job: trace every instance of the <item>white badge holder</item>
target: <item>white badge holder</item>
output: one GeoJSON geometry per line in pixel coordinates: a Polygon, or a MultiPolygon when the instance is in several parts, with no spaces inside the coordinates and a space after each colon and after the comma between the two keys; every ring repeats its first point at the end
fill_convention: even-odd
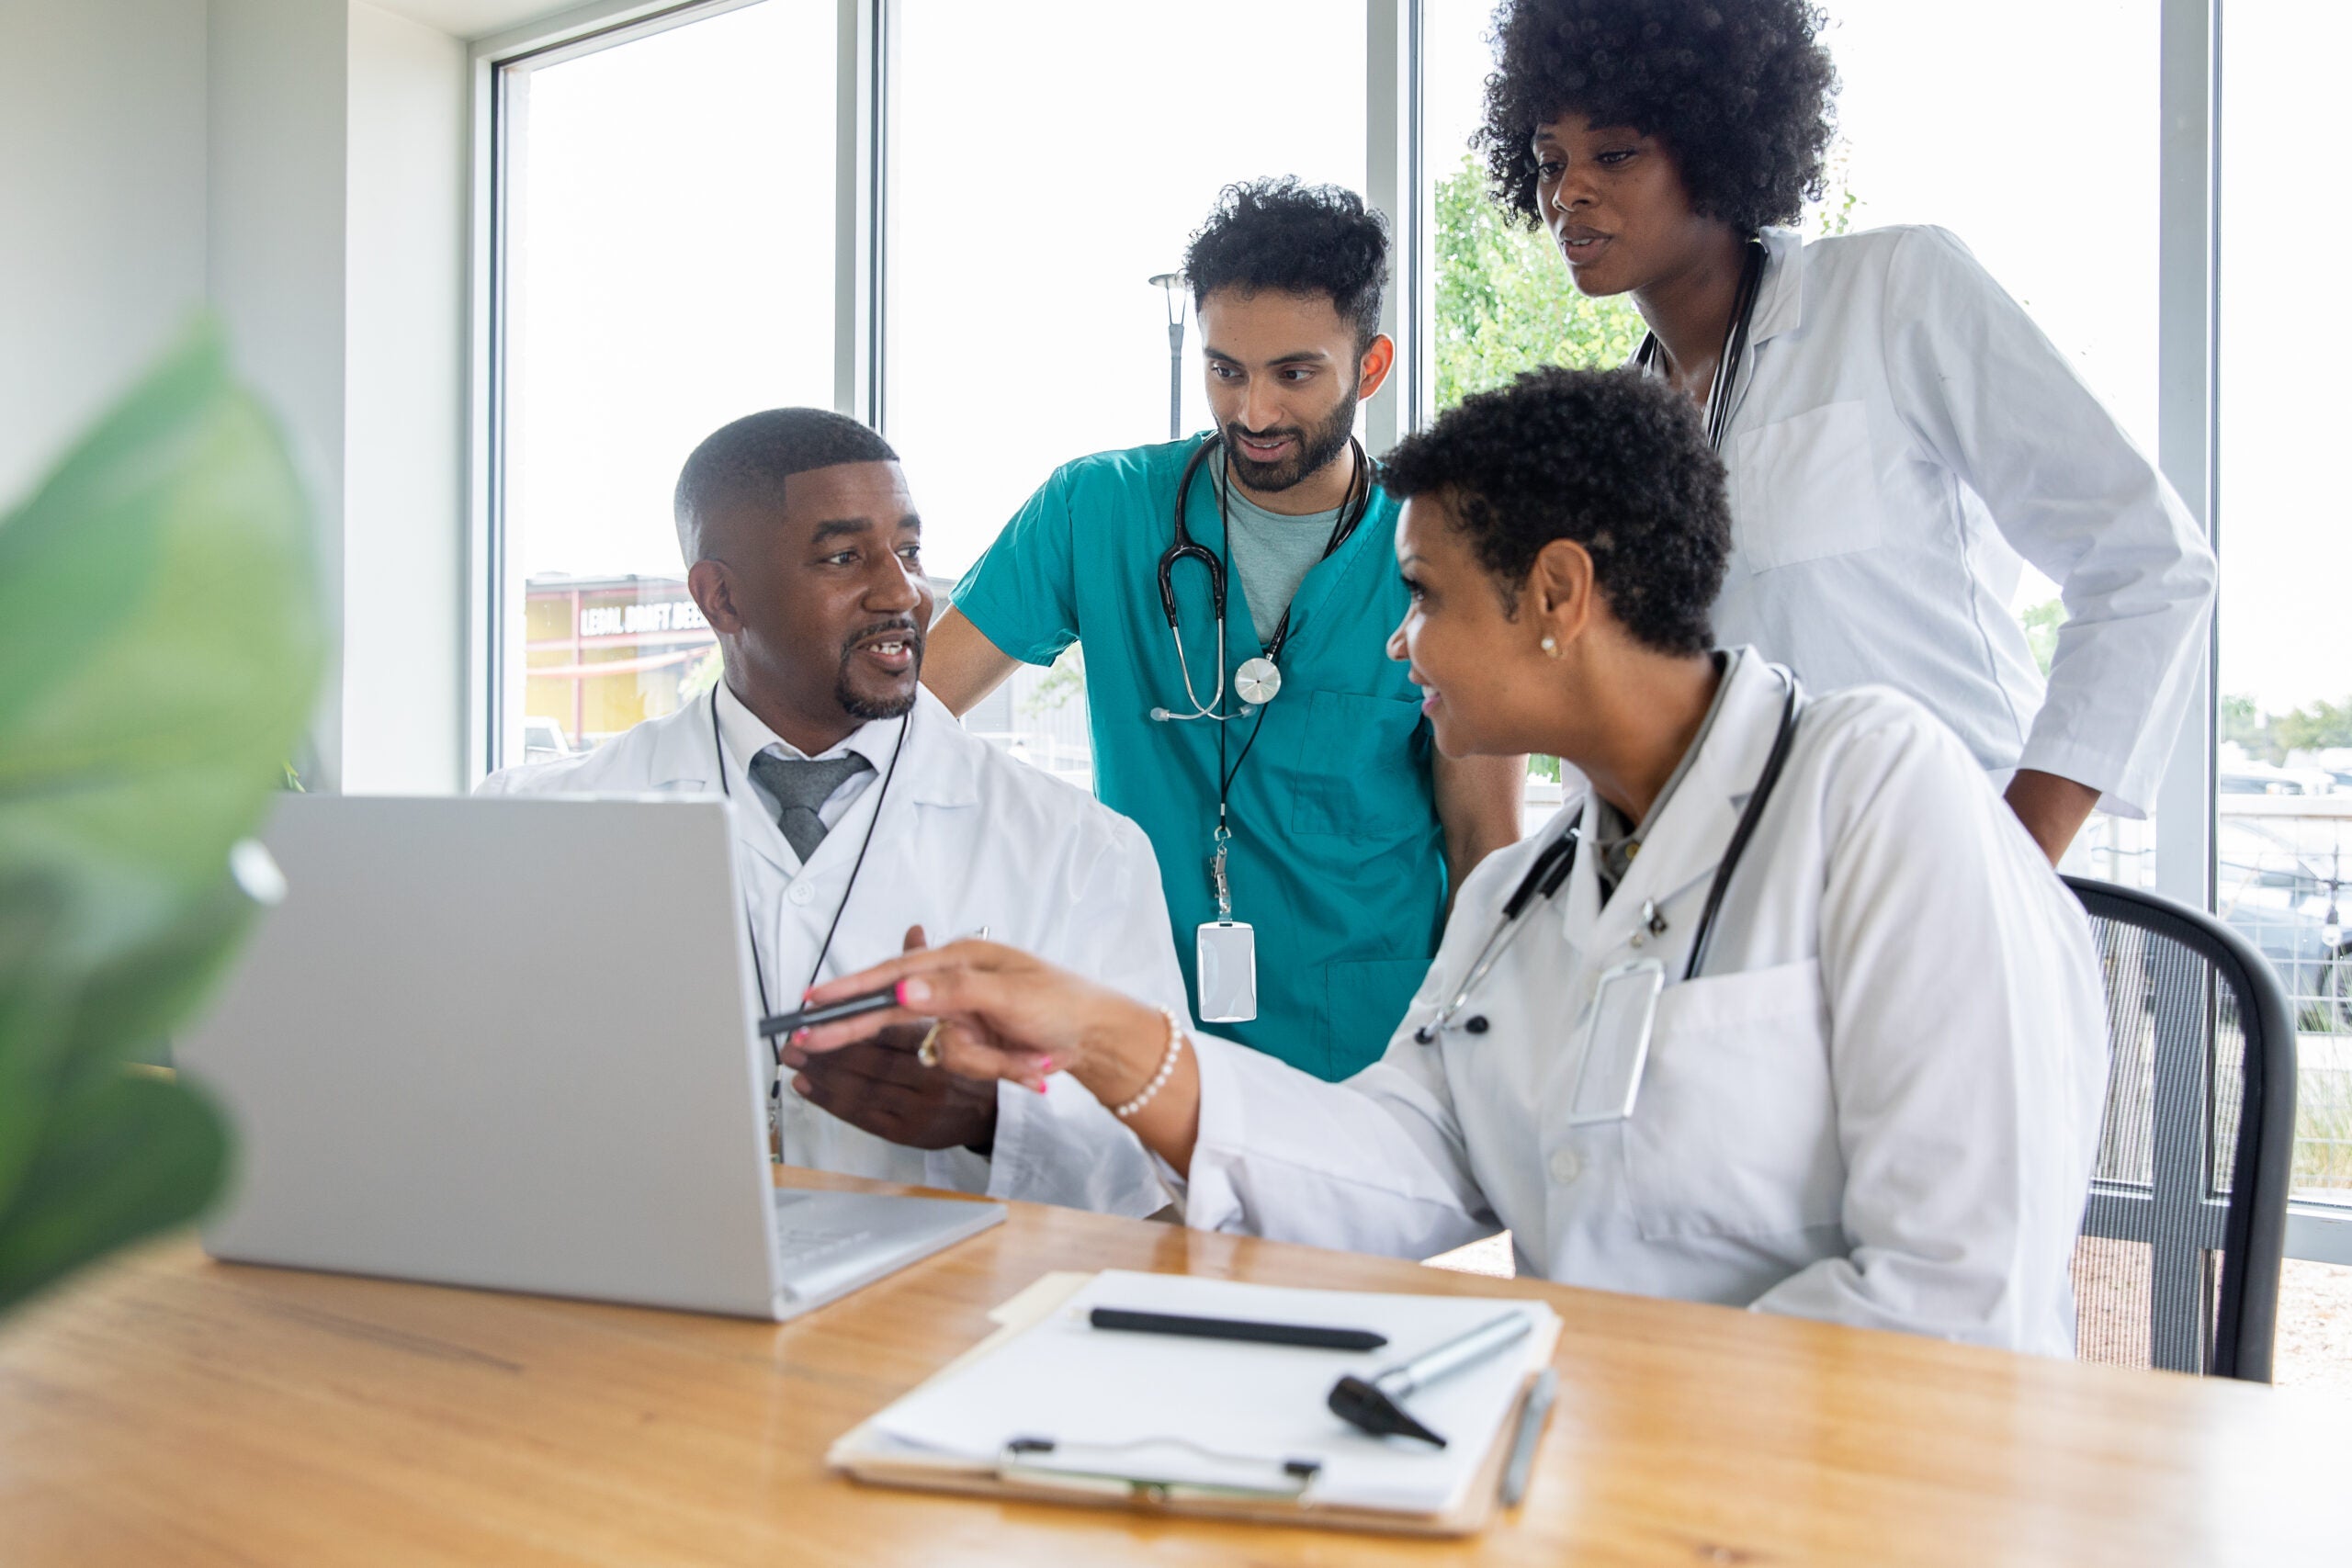
{"type": "Polygon", "coordinates": [[[1196,929],[1196,1017],[1203,1023],[1250,1021],[1257,1017],[1257,984],[1253,926],[1232,919],[1230,892],[1226,868],[1230,833],[1220,825],[1212,839],[1216,846],[1210,867],[1218,919],[1196,929]]]}
{"type": "Polygon", "coordinates": [[[1199,1021],[1204,1023],[1248,1021],[1257,1017],[1257,987],[1253,928],[1248,923],[1222,920],[1204,923],[1197,928],[1196,960],[1199,1021]]]}
{"type": "Polygon", "coordinates": [[[1566,1122],[1571,1125],[1591,1125],[1626,1120],[1634,1108],[1651,1040],[1657,1000],[1664,985],[1664,967],[1657,960],[1645,958],[1615,965],[1601,975],[1586,1021],[1566,1122]]]}

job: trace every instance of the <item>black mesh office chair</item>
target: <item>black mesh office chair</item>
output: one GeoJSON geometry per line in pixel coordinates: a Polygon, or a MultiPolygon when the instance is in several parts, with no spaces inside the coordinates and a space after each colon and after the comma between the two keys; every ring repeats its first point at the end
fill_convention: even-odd
{"type": "Polygon", "coordinates": [[[2245,940],[2214,918],[2154,894],[2086,878],[2065,878],[2089,915],[2105,976],[2110,1055],[2106,1102],[2094,1181],[2073,1265],[2081,1359],[2269,1381],[2291,1163],[2296,1080],[2294,1016],[2276,972],[2245,940]]]}

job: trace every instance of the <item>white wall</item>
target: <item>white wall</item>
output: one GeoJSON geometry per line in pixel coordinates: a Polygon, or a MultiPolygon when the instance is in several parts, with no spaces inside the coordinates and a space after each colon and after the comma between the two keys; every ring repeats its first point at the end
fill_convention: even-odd
{"type": "Polygon", "coordinates": [[[77,432],[175,338],[206,293],[206,8],[200,0],[0,0],[0,509],[23,497],[77,432]]]}
{"type": "Polygon", "coordinates": [[[466,554],[466,311],[469,70],[467,48],[449,35],[363,3],[348,9],[347,219],[345,231],[343,786],[355,792],[436,793],[460,788],[464,773],[466,554]]]}
{"type": "MultiPolygon", "coordinates": [[[[346,7],[337,0],[212,0],[209,7],[208,286],[240,369],[281,418],[312,500],[331,621],[342,622],[343,550],[346,7]]],[[[337,787],[343,777],[343,707],[339,683],[331,678],[313,728],[316,758],[307,760],[313,786],[337,787]]]]}

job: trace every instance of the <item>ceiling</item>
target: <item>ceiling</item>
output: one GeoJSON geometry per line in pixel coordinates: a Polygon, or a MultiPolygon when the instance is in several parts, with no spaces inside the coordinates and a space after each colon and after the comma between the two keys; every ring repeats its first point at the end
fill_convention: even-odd
{"type": "Polygon", "coordinates": [[[582,0],[369,0],[379,7],[463,39],[475,39],[501,32],[533,20],[577,7],[582,0]]]}

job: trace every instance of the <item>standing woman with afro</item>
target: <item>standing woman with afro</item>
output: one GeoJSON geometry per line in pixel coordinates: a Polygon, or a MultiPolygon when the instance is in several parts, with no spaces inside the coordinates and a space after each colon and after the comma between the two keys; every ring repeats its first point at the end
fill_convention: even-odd
{"type": "Polygon", "coordinates": [[[1698,402],[1730,477],[1734,548],[1713,622],[1724,645],[1751,644],[1822,690],[1882,682],[1922,700],[2005,784],[2009,806],[2054,863],[2096,806],[2132,818],[2147,812],[2191,689],[2213,592],[2214,560],[2177,495],[2022,309],[1946,230],[1900,226],[1805,242],[1792,226],[1821,188],[1836,73],[1805,0],[1506,0],[1497,16],[1498,62],[1479,136],[1498,199],[1551,233],[1579,291],[1592,298],[1628,293],[1650,330],[1636,362],[1698,402]],[[2060,584],[2066,614],[2045,688],[2009,602],[2023,558],[2060,584]]]}

